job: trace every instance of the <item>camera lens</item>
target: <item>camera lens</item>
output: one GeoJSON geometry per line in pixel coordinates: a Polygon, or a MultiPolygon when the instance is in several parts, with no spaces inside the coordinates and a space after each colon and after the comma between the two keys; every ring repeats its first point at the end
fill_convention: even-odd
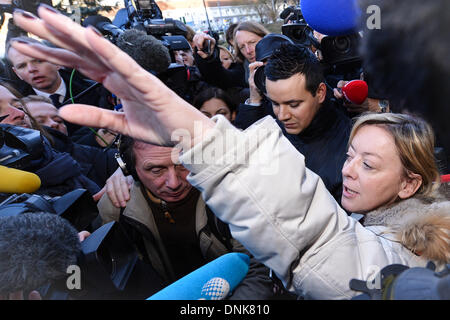
{"type": "Polygon", "coordinates": [[[340,36],[342,37],[336,37],[334,40],[334,46],[336,50],[342,54],[349,52],[351,47],[351,42],[349,38],[345,36],[340,36]]]}

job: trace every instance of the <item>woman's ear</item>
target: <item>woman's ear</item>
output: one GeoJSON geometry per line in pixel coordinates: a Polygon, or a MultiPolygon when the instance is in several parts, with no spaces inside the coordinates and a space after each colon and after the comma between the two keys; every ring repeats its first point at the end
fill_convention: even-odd
{"type": "Polygon", "coordinates": [[[231,114],[231,122],[233,122],[235,120],[236,116],[236,111],[232,111],[231,114]]]}
{"type": "Polygon", "coordinates": [[[407,199],[415,194],[422,184],[422,179],[421,175],[410,172],[408,172],[406,177],[405,177],[401,183],[401,188],[398,194],[399,198],[403,199],[407,199]]]}

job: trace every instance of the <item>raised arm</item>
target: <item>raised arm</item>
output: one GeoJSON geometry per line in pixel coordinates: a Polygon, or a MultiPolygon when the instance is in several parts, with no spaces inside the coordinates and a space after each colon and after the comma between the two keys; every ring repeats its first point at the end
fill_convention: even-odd
{"type": "Polygon", "coordinates": [[[27,12],[16,10],[14,14],[14,22],[21,28],[51,42],[60,48],[56,49],[37,44],[33,44],[15,41],[13,47],[24,54],[60,65],[77,69],[86,76],[101,83],[109,90],[118,96],[122,102],[125,113],[119,113],[90,106],[75,104],[60,109],[60,114],[65,120],[82,125],[107,128],[150,143],[169,146],[178,144],[185,149],[190,149],[196,139],[201,140],[203,135],[214,126],[213,122],[196,109],[190,105],[168,88],[157,78],[143,69],[131,58],[102,36],[92,27],[84,28],[70,19],[49,6],[41,5],[38,10],[40,19],[27,12]]]}

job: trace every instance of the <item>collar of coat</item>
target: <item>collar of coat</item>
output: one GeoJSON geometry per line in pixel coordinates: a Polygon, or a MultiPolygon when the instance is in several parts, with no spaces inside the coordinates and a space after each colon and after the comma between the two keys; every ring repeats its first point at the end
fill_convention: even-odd
{"type": "Polygon", "coordinates": [[[386,233],[392,234],[396,240],[416,254],[426,259],[445,263],[449,263],[450,259],[450,198],[448,195],[450,186],[441,186],[440,192],[433,198],[425,198],[417,196],[404,200],[388,206],[382,207],[367,213],[364,217],[364,226],[383,226],[387,228],[386,233]]]}

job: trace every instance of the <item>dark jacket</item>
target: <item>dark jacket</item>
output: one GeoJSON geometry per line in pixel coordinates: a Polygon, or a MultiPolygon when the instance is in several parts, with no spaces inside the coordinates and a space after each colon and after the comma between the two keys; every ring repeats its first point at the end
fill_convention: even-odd
{"type": "Polygon", "coordinates": [[[305,156],[305,166],[321,177],[326,187],[334,197],[338,203],[340,203],[342,192],[342,175],[341,171],[346,158],[348,140],[352,126],[351,119],[334,107],[332,103],[328,102],[323,104],[309,126],[298,135],[291,135],[286,132],[283,125],[278,121],[281,128],[286,137],[291,141],[295,148],[305,156]]]}
{"type": "Polygon", "coordinates": [[[232,63],[228,70],[223,68],[219,55],[219,51],[216,47],[213,53],[209,58],[205,59],[201,58],[197,53],[194,53],[195,62],[201,74],[205,81],[212,85],[220,88],[225,90],[229,88],[236,87],[248,87],[246,76],[246,72],[243,63],[232,63]]]}
{"type": "Polygon", "coordinates": [[[95,182],[98,186],[103,187],[105,184],[107,179],[116,171],[118,164],[115,158],[115,154],[117,151],[113,149],[105,149],[74,143],[70,138],[59,131],[48,127],[43,127],[51,136],[53,140],[53,148],[60,152],[65,152],[71,155],[74,160],[77,161],[83,174],[95,182]]]}
{"type": "MultiPolygon", "coordinates": [[[[327,188],[337,201],[340,202],[342,191],[342,176],[341,171],[346,158],[347,144],[352,125],[351,120],[341,110],[334,106],[334,102],[330,100],[326,99],[322,106],[308,127],[298,135],[291,135],[286,132],[282,123],[277,120],[284,134],[296,148],[300,152],[305,156],[305,162],[307,167],[321,177],[327,188]]],[[[261,106],[240,105],[239,110],[234,123],[238,128],[245,129],[258,120],[268,115],[275,117],[271,108],[270,102],[264,99],[261,106]]]]}
{"type": "Polygon", "coordinates": [[[269,115],[276,119],[276,117],[273,112],[272,103],[264,97],[263,98],[260,106],[246,105],[245,103],[241,103],[238,107],[237,114],[235,120],[233,124],[238,128],[244,130],[260,119],[264,118],[265,116],[269,115]]]}
{"type": "MultiPolygon", "coordinates": [[[[109,101],[109,96],[111,95],[102,85],[93,88],[74,100],[73,103],[71,99],[70,88],[72,89],[72,95],[74,98],[81,93],[95,84],[94,81],[84,78],[77,73],[76,72],[71,82],[71,76],[72,70],[64,69],[60,69],[59,72],[66,85],[66,95],[64,99],[64,104],[78,103],[97,106],[108,109],[113,109],[113,105],[109,101]]],[[[36,93],[30,85],[24,82],[22,86],[18,89],[22,95],[26,96],[29,95],[35,95],[36,93]]],[[[66,122],[67,129],[70,137],[78,129],[83,128],[81,126],[66,122]]]]}
{"type": "Polygon", "coordinates": [[[61,196],[76,189],[86,189],[92,195],[96,193],[100,190],[99,186],[93,181],[84,175],[80,165],[67,152],[59,152],[52,147],[49,141],[36,130],[11,125],[1,124],[4,134],[8,137],[2,151],[8,152],[7,147],[11,146],[17,151],[14,151],[15,158],[19,159],[16,163],[6,164],[5,165],[34,173],[39,176],[41,182],[41,186],[35,193],[52,197],[61,196]]]}
{"type": "MultiPolygon", "coordinates": [[[[169,254],[162,239],[163,237],[158,228],[155,219],[156,213],[151,207],[145,190],[139,182],[135,182],[130,191],[130,198],[125,209],[121,213],[121,209],[114,207],[107,195],[103,196],[97,205],[104,224],[111,221],[120,221],[127,231],[129,236],[140,250],[142,255],[150,262],[161,278],[165,279],[167,285],[176,280],[175,267],[169,258],[169,254]]],[[[238,241],[232,238],[227,225],[217,219],[205,205],[198,191],[193,189],[190,195],[197,198],[195,214],[195,230],[199,247],[205,263],[213,260],[224,254],[235,251],[250,254],[238,241]]],[[[273,284],[269,276],[269,269],[255,260],[251,257],[249,271],[246,277],[235,290],[230,299],[270,299],[273,295],[273,284]]]]}

